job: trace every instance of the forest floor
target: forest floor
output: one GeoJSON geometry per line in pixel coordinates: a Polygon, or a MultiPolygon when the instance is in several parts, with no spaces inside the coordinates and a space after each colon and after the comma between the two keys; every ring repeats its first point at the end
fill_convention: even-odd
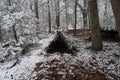
{"type": "MultiPolygon", "coordinates": [[[[90,41],[86,40],[87,39],[91,36],[88,35],[87,37],[85,36],[80,37],[78,36],[72,36],[71,38],[71,34],[65,36],[70,44],[75,46],[76,47],[78,51],[73,54],[62,53],[62,54],[58,52],[51,54],[47,53],[45,50],[45,49],[53,39],[55,35],[56,34],[40,34],[42,35],[41,40],[37,43],[39,46],[33,48],[33,46],[30,50],[30,51],[24,54],[20,55],[17,54],[17,57],[14,57],[16,54],[17,53],[10,53],[13,55],[9,55],[6,60],[6,55],[2,53],[5,53],[6,48],[2,48],[2,50],[0,54],[0,80],[120,80],[120,44],[117,42],[109,42],[103,41],[103,50],[101,51],[93,51],[90,49],[91,43],[90,41]],[[3,59],[4,57],[4,61],[3,59]]],[[[6,49],[11,49],[7,51],[11,51],[12,49],[17,50],[21,50],[17,47],[15,47],[15,48],[12,46],[6,49]]],[[[83,34],[82,32],[81,35],[83,34]]]]}

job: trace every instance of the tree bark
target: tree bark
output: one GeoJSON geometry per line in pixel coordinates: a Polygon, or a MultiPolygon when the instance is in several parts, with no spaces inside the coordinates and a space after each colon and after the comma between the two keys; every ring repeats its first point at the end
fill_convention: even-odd
{"type": "Polygon", "coordinates": [[[120,37],[120,0],[111,0],[111,3],[114,15],[115,16],[116,28],[119,34],[119,39],[120,37]]]}
{"type": "Polygon", "coordinates": [[[83,12],[83,27],[87,27],[87,0],[84,0],[84,4],[83,9],[84,7],[83,12]]]}
{"type": "Polygon", "coordinates": [[[57,29],[59,29],[60,25],[60,10],[59,12],[60,9],[59,0],[56,0],[56,5],[55,3],[56,11],[56,21],[57,29]]]}
{"type": "Polygon", "coordinates": [[[2,32],[1,27],[1,23],[0,25],[0,43],[2,40],[2,33],[1,30],[2,32]]]}
{"type": "Polygon", "coordinates": [[[74,35],[76,35],[76,31],[77,21],[77,0],[75,0],[75,20],[74,31],[74,35]]]}
{"type": "Polygon", "coordinates": [[[51,18],[50,9],[50,5],[49,0],[48,1],[48,15],[49,27],[49,33],[51,33],[51,18]]]}
{"type": "Polygon", "coordinates": [[[100,32],[100,27],[99,23],[98,12],[97,4],[97,0],[91,0],[90,2],[89,0],[90,8],[90,19],[92,34],[92,50],[94,50],[98,51],[102,49],[102,44],[103,46],[100,32]]]}
{"type": "MultiPolygon", "coordinates": [[[[40,0],[34,0],[34,11],[35,9],[34,13],[35,11],[35,16],[38,20],[36,23],[36,35],[39,39],[39,34],[40,30],[39,25],[39,14],[38,1],[40,0]]],[[[31,7],[32,9],[32,6],[31,7]]]]}
{"type": "Polygon", "coordinates": [[[11,0],[8,0],[8,5],[11,6],[11,0]]]}
{"type": "Polygon", "coordinates": [[[83,7],[79,4],[77,2],[77,5],[80,9],[82,13],[83,19],[83,27],[87,27],[88,26],[87,23],[87,1],[84,1],[84,6],[83,7]]]}
{"type": "Polygon", "coordinates": [[[39,19],[38,10],[38,0],[34,0],[34,4],[35,14],[36,18],[39,19]]]}
{"type": "Polygon", "coordinates": [[[12,27],[14,36],[14,38],[16,41],[17,42],[18,42],[17,33],[16,34],[15,23],[12,27]]]}
{"type": "Polygon", "coordinates": [[[68,5],[67,7],[68,3],[67,5],[67,0],[65,0],[65,5],[66,13],[65,11],[66,17],[66,21],[67,31],[68,29],[68,11],[67,13],[68,9],[67,11],[68,5]]]}

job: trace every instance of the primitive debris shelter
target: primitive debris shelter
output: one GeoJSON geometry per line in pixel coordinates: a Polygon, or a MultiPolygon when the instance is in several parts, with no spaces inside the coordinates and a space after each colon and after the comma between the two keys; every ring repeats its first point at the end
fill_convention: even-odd
{"type": "Polygon", "coordinates": [[[62,33],[63,32],[57,31],[57,33],[53,40],[52,40],[48,46],[49,47],[45,47],[47,48],[45,49],[47,53],[52,53],[56,52],[65,53],[73,54],[75,50],[76,50],[74,46],[68,44],[68,42],[65,37],[62,33]]]}

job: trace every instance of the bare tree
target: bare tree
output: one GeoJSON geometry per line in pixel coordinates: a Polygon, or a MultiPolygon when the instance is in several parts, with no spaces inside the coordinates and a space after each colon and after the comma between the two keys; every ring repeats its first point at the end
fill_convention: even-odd
{"type": "Polygon", "coordinates": [[[107,5],[108,1],[109,0],[105,0],[104,3],[105,7],[104,8],[104,16],[103,23],[105,27],[103,28],[108,28],[108,23],[107,18],[108,20],[107,16],[108,14],[107,13],[108,7],[108,3],[107,5]]]}
{"type": "Polygon", "coordinates": [[[51,18],[50,9],[50,5],[49,0],[48,1],[48,15],[49,27],[49,33],[51,33],[51,18]]]}
{"type": "Polygon", "coordinates": [[[67,10],[68,6],[67,0],[65,0],[65,5],[66,13],[65,11],[66,17],[66,21],[67,31],[68,29],[68,8],[67,10]]]}
{"type": "Polygon", "coordinates": [[[57,29],[59,29],[60,25],[60,7],[59,0],[56,0],[55,8],[56,10],[56,21],[57,29]]]}
{"type": "MultiPolygon", "coordinates": [[[[0,43],[2,40],[2,30],[1,29],[2,25],[0,24],[0,43]]],[[[1,23],[2,17],[2,16],[0,16],[0,21],[1,23]]]]}
{"type": "MultiPolygon", "coordinates": [[[[38,20],[36,24],[36,35],[39,39],[39,35],[38,35],[40,31],[39,24],[39,14],[38,1],[40,0],[34,0],[34,4],[35,16],[38,20]]],[[[32,6],[31,7],[32,9],[32,6]]]]}
{"type": "Polygon", "coordinates": [[[88,14],[87,11],[88,13],[88,0],[83,0],[83,8],[77,1],[77,5],[80,9],[82,13],[83,19],[83,27],[88,27],[87,20],[88,15],[87,17],[88,14]]]}
{"type": "Polygon", "coordinates": [[[9,6],[11,6],[11,0],[8,0],[9,6]]]}
{"type": "Polygon", "coordinates": [[[83,4],[83,27],[87,27],[88,26],[87,23],[87,16],[88,4],[88,0],[82,0],[84,1],[83,4]]]}
{"type": "Polygon", "coordinates": [[[2,33],[1,30],[2,32],[1,27],[1,23],[0,25],[0,43],[2,40],[2,33]]]}
{"type": "Polygon", "coordinates": [[[18,42],[17,34],[16,31],[15,26],[15,22],[12,27],[14,36],[15,41],[18,42]]]}
{"type": "Polygon", "coordinates": [[[91,24],[92,36],[92,49],[97,51],[102,49],[102,45],[103,46],[100,32],[100,27],[99,22],[98,13],[97,0],[91,0],[90,2],[89,0],[90,14],[90,24],[91,22],[90,26],[91,24]]]}
{"type": "MultiPolygon", "coordinates": [[[[13,33],[14,38],[16,42],[18,42],[17,33],[15,27],[15,22],[12,27],[13,33]]],[[[11,4],[11,0],[8,0],[9,6],[11,6],[12,2],[11,4]]],[[[13,13],[12,10],[11,13],[13,13]]]]}
{"type": "Polygon", "coordinates": [[[35,14],[36,18],[39,19],[38,10],[38,0],[34,0],[34,4],[35,14]]]}
{"type": "Polygon", "coordinates": [[[74,31],[74,35],[76,35],[76,31],[77,21],[77,0],[75,0],[75,18],[74,31]]]}
{"type": "Polygon", "coordinates": [[[119,34],[119,39],[120,37],[120,0],[111,0],[111,3],[113,11],[115,17],[116,27],[119,34]]]}

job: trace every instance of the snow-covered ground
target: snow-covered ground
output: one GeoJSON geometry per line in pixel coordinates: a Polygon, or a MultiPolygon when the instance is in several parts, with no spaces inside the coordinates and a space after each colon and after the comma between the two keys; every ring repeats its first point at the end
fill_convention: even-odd
{"type": "MultiPolygon", "coordinates": [[[[55,67],[56,67],[56,64],[61,64],[65,66],[61,69],[59,70],[58,68],[58,74],[65,74],[61,77],[65,77],[65,76],[67,73],[66,69],[67,70],[69,70],[68,72],[73,75],[74,73],[73,71],[77,68],[71,67],[69,66],[72,65],[92,67],[92,68],[97,70],[98,68],[101,70],[101,73],[108,75],[107,78],[109,78],[112,80],[120,79],[120,44],[116,43],[112,43],[104,42],[104,46],[102,51],[97,52],[95,51],[91,51],[89,48],[91,44],[89,43],[91,42],[79,42],[76,38],[72,38],[68,36],[67,37],[71,43],[75,46],[76,46],[79,51],[74,54],[75,55],[68,54],[66,53],[61,55],[60,53],[49,54],[45,52],[45,49],[52,40],[54,37],[54,35],[49,35],[45,38],[40,40],[38,44],[40,45],[37,47],[36,47],[29,52],[24,55],[20,55],[19,57],[11,59],[6,59],[6,61],[2,62],[0,62],[0,80],[36,80],[36,78],[38,78],[38,74],[43,76],[41,78],[40,76],[38,80],[49,80],[47,74],[47,78],[44,76],[43,75],[50,73],[52,73],[48,69],[55,67]],[[107,73],[111,73],[115,75],[115,77],[112,76],[107,73]],[[100,69],[105,69],[103,70],[100,69]],[[65,68],[66,70],[64,70],[65,68]],[[54,63],[55,62],[57,63],[54,63]]],[[[1,53],[0,55],[2,55],[5,53],[1,53]]]]}

